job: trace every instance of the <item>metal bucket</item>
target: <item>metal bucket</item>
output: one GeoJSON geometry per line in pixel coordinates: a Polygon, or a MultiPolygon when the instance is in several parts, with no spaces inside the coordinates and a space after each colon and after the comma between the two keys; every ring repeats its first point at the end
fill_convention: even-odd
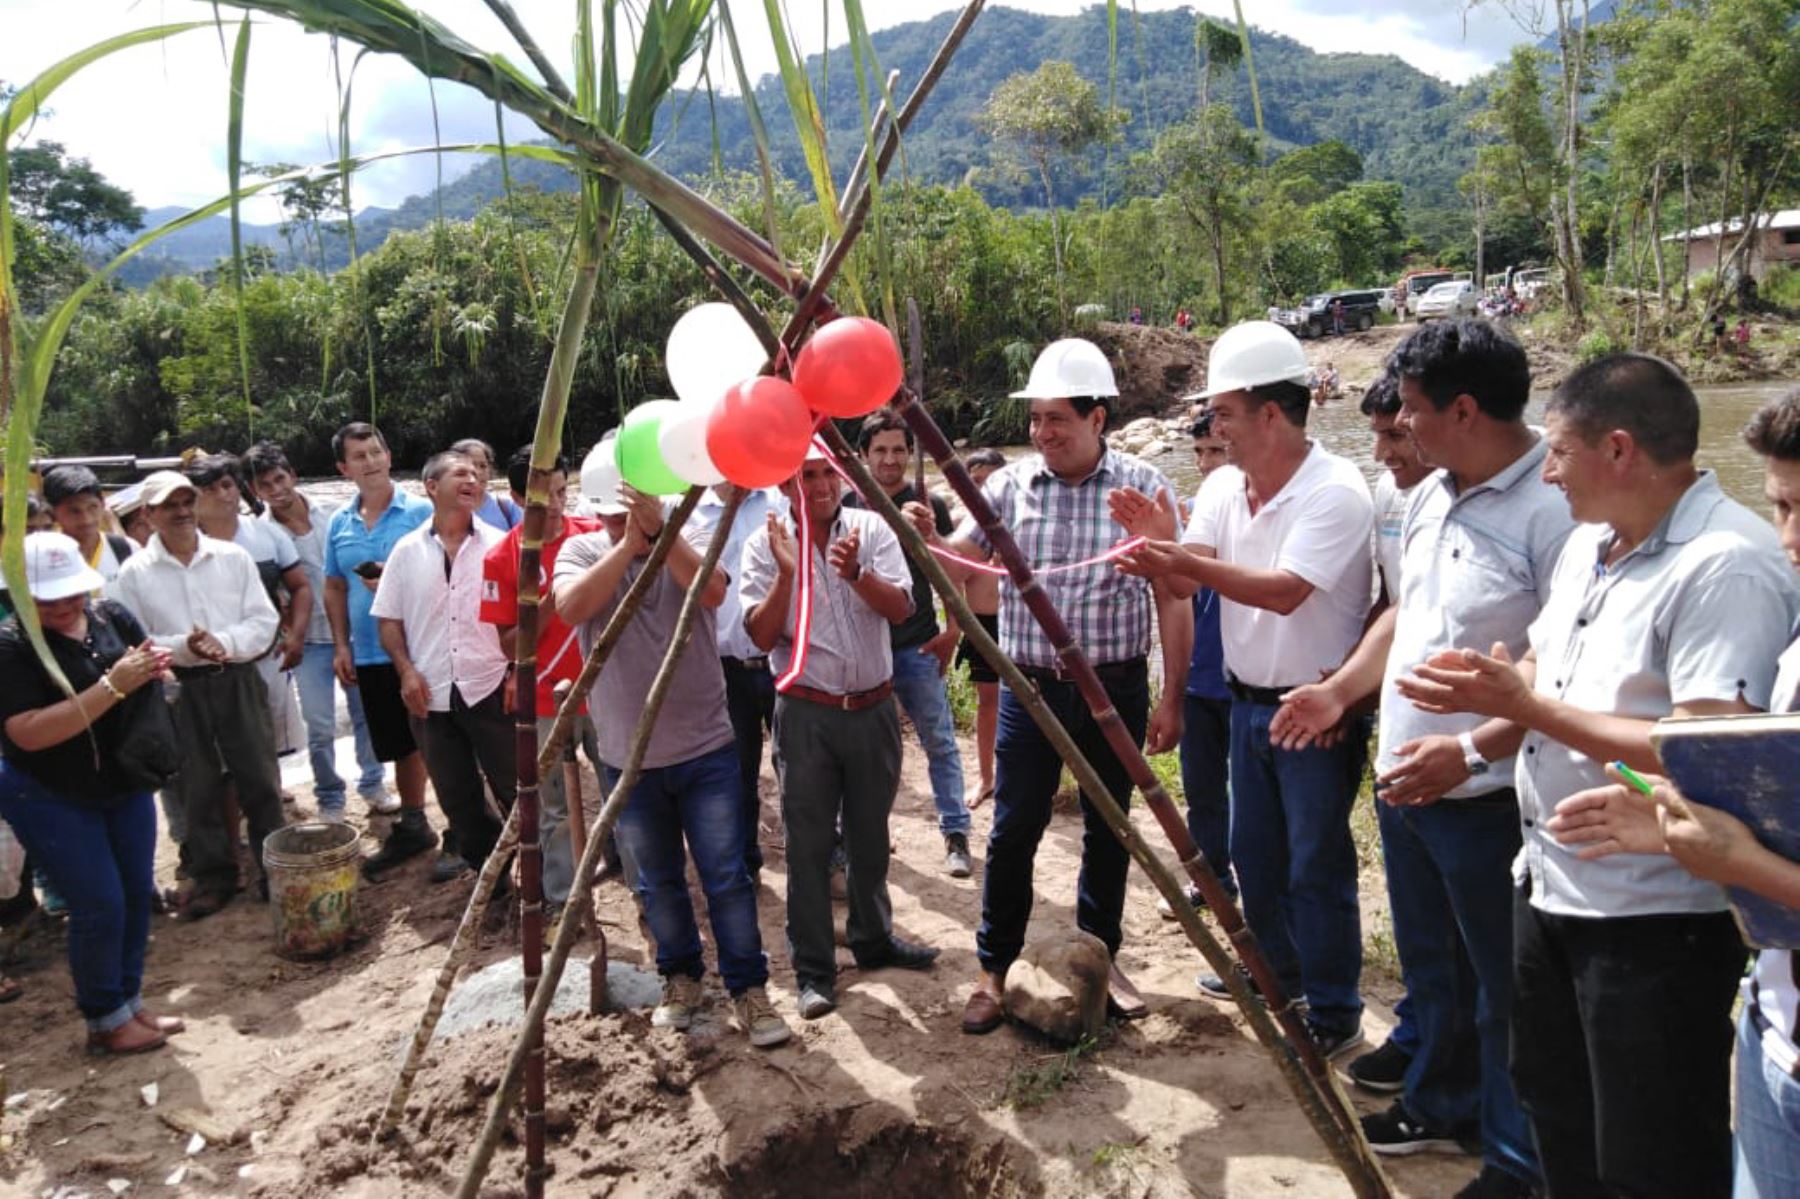
{"type": "Polygon", "coordinates": [[[313,959],[329,957],[344,950],[355,936],[357,921],[356,904],[361,854],[359,830],[344,824],[316,822],[290,825],[268,835],[263,844],[263,862],[269,885],[277,954],[290,959],[313,959]]]}

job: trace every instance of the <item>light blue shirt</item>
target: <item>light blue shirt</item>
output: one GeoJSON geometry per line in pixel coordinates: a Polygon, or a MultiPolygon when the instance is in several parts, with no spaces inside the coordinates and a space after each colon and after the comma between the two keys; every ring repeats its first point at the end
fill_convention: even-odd
{"type": "Polygon", "coordinates": [[[385,562],[401,538],[432,518],[432,504],[423,497],[412,495],[395,482],[391,503],[370,529],[362,518],[360,493],[332,515],[327,532],[324,571],[326,577],[346,580],[352,653],[355,665],[381,665],[392,661],[379,644],[378,623],[371,613],[375,594],[355,572],[355,566],[368,561],[385,562]]]}

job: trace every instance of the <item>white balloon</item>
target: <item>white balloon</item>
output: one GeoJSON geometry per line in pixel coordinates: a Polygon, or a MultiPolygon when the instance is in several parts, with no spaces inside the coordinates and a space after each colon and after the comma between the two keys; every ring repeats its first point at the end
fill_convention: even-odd
{"type": "Polygon", "coordinates": [[[735,384],[758,373],[768,359],[764,347],[736,309],[725,302],[700,304],[683,315],[672,328],[667,345],[666,365],[675,394],[684,402],[709,406],[735,384]]]}
{"type": "Polygon", "coordinates": [[[706,447],[707,422],[714,404],[682,403],[673,414],[664,417],[658,433],[658,447],[666,464],[673,473],[688,483],[701,486],[710,486],[723,482],[725,478],[712,461],[706,447]]]}
{"type": "Polygon", "coordinates": [[[616,429],[607,433],[593,448],[583,462],[580,471],[580,488],[582,497],[591,504],[611,503],[616,501],[618,485],[622,477],[615,460],[616,429]]]}

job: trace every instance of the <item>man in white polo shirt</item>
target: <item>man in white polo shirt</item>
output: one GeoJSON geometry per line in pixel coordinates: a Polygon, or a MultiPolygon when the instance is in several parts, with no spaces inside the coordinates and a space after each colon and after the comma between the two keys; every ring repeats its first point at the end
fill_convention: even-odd
{"type": "MultiPolygon", "coordinates": [[[[1233,464],[1210,474],[1200,490],[1182,544],[1152,540],[1120,561],[1121,571],[1168,580],[1177,589],[1209,586],[1221,596],[1221,634],[1232,705],[1230,751],[1233,809],[1229,844],[1247,920],[1286,990],[1307,1000],[1309,1030],[1323,1055],[1333,1057],[1361,1044],[1361,943],[1355,852],[1348,825],[1367,750],[1361,720],[1330,744],[1291,750],[1272,745],[1268,729],[1285,692],[1336,668],[1356,645],[1371,606],[1373,505],[1358,468],[1308,439],[1304,425],[1310,408],[1304,351],[1290,332],[1267,321],[1251,321],[1231,328],[1215,343],[1209,359],[1208,386],[1214,431],[1227,443],[1233,464]]],[[[1123,492],[1115,502],[1116,517],[1134,532],[1153,529],[1153,500],[1123,492]]],[[[1221,979],[1205,975],[1200,989],[1214,997],[1230,997],[1221,979]]]]}
{"type": "Polygon", "coordinates": [[[1672,715],[1719,715],[1767,708],[1776,668],[1800,603],[1776,537],[1767,522],[1724,495],[1714,474],[1695,468],[1700,416],[1695,394],[1672,365],[1645,354],[1604,356],[1573,373],[1548,405],[1544,478],[1562,488],[1577,522],[1552,576],[1549,598],[1529,631],[1530,652],[1516,667],[1504,645],[1443,652],[1397,682],[1398,692],[1429,712],[1470,712],[1490,718],[1474,738],[1524,731],[1516,778],[1524,842],[1515,868],[1512,1072],[1551,1195],[1656,1195],[1724,1199],[1731,1191],[1729,1074],[1732,1003],[1746,953],[1719,887],[1695,878],[1667,856],[1626,853],[1589,861],[1558,841],[1551,819],[1560,801],[1606,781],[1602,766],[1617,759],[1643,772],[1659,768],[1648,736],[1656,720],[1672,715]]]}

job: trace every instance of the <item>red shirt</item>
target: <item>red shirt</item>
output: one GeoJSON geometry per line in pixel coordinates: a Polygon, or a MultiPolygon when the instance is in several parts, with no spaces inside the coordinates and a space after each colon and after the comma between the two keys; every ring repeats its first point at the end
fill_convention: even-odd
{"type": "MultiPolygon", "coordinates": [[[[554,690],[560,681],[574,681],[584,664],[575,631],[559,619],[546,601],[539,607],[537,657],[537,715],[553,715],[557,712],[554,690]]],[[[483,564],[483,587],[479,614],[482,621],[503,626],[515,625],[518,620],[518,576],[523,524],[512,529],[488,551],[483,564]]],[[[547,600],[554,564],[562,546],[569,537],[601,530],[604,524],[596,517],[564,516],[561,536],[541,547],[539,597],[547,600]]]]}

